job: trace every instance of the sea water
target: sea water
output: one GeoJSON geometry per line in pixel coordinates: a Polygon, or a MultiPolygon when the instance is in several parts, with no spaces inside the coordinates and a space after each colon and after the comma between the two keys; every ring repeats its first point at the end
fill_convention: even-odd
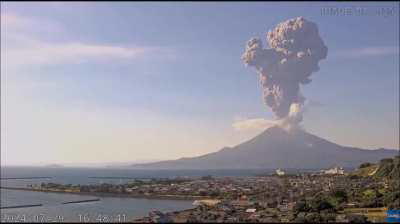
{"type": "MultiPolygon", "coordinates": [[[[159,210],[164,212],[188,209],[193,207],[191,200],[169,200],[112,197],[98,197],[83,195],[37,192],[1,189],[1,207],[34,204],[44,204],[40,207],[0,209],[2,222],[118,222],[131,221],[136,218],[146,216],[150,210],[159,210]],[[83,200],[100,198],[100,201],[88,202],[73,204],[62,204],[62,202],[83,200]]],[[[265,173],[265,170],[146,170],[99,168],[55,168],[33,167],[2,167],[1,172],[1,186],[14,187],[26,187],[31,184],[39,184],[43,182],[49,182],[67,184],[91,184],[112,183],[116,184],[125,183],[131,181],[135,178],[163,178],[186,177],[200,177],[205,175],[220,176],[250,176],[265,173]],[[4,179],[7,178],[21,178],[23,177],[51,177],[51,179],[4,179]]]]}

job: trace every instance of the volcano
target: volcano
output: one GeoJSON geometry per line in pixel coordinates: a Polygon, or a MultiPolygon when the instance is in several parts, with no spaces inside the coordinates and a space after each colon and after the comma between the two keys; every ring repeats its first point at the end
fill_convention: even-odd
{"type": "Polygon", "coordinates": [[[293,169],[320,169],[335,166],[340,166],[348,168],[353,168],[364,162],[376,162],[384,158],[392,157],[399,154],[399,150],[389,149],[382,149],[371,150],[342,146],[331,142],[311,134],[303,130],[295,130],[287,131],[277,126],[274,126],[267,129],[255,137],[234,147],[226,147],[216,152],[211,153],[196,157],[142,164],[138,164],[132,165],[133,168],[148,169],[274,169],[278,168],[293,169]]]}

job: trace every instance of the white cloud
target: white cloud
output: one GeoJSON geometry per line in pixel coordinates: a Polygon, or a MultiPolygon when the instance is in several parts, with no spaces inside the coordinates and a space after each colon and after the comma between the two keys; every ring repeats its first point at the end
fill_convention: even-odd
{"type": "Polygon", "coordinates": [[[288,131],[299,128],[302,128],[299,123],[302,121],[303,117],[304,108],[299,104],[292,104],[290,107],[290,111],[287,117],[285,118],[273,120],[269,120],[262,118],[245,119],[241,118],[235,118],[234,123],[233,121],[232,127],[237,131],[262,131],[267,129],[273,126],[278,126],[288,131]]]}
{"type": "Polygon", "coordinates": [[[94,60],[105,59],[113,59],[134,58],[153,51],[157,51],[157,48],[145,47],[135,47],[129,48],[116,46],[75,43],[51,44],[47,44],[43,42],[37,42],[37,45],[19,49],[10,49],[2,50],[2,64],[6,66],[37,65],[39,65],[81,63],[94,60]]]}
{"type": "Polygon", "coordinates": [[[256,118],[252,119],[247,119],[235,120],[232,126],[236,131],[261,131],[278,124],[276,121],[263,119],[264,118],[256,118]]]}
{"type": "Polygon", "coordinates": [[[40,32],[49,32],[56,33],[61,36],[64,31],[60,25],[55,22],[34,18],[27,18],[19,15],[9,14],[1,14],[2,35],[1,52],[1,61],[2,67],[8,68],[20,68],[23,66],[38,66],[60,64],[70,64],[81,63],[105,59],[109,60],[114,59],[133,59],[151,53],[165,54],[166,57],[170,57],[171,52],[163,48],[157,47],[140,46],[130,47],[89,43],[84,43],[77,41],[51,42],[47,41],[40,37],[40,32]]]}
{"type": "Polygon", "coordinates": [[[337,50],[339,51],[333,53],[333,55],[337,57],[350,58],[371,57],[381,56],[394,55],[399,54],[399,47],[397,46],[377,46],[373,47],[369,47],[361,48],[349,49],[337,50]]]}

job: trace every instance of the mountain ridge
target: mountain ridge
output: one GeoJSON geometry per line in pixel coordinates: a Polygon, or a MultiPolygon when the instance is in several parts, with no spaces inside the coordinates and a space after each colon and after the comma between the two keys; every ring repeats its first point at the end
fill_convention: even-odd
{"type": "Polygon", "coordinates": [[[319,169],[337,165],[351,168],[356,167],[360,164],[366,162],[376,162],[383,158],[390,157],[397,155],[400,151],[389,149],[382,149],[370,150],[353,147],[341,146],[300,129],[288,131],[276,126],[272,126],[258,135],[244,142],[233,147],[225,147],[217,151],[200,156],[142,164],[136,164],[131,166],[132,168],[145,169],[271,169],[282,168],[287,169],[291,168],[298,169],[319,169]]]}

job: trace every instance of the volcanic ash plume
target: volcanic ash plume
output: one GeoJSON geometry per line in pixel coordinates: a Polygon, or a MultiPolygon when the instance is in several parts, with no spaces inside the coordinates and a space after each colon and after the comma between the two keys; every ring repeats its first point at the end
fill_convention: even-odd
{"type": "Polygon", "coordinates": [[[292,122],[298,123],[302,120],[301,111],[305,99],[300,93],[300,84],[307,84],[311,82],[310,75],[319,70],[318,64],[321,59],[325,59],[327,55],[327,48],[319,35],[317,25],[301,17],[298,17],[284,22],[277,25],[275,29],[267,33],[267,42],[271,48],[263,48],[260,38],[253,38],[248,41],[242,59],[246,66],[254,66],[259,74],[263,92],[263,97],[266,105],[270,107],[277,118],[292,122]]]}

